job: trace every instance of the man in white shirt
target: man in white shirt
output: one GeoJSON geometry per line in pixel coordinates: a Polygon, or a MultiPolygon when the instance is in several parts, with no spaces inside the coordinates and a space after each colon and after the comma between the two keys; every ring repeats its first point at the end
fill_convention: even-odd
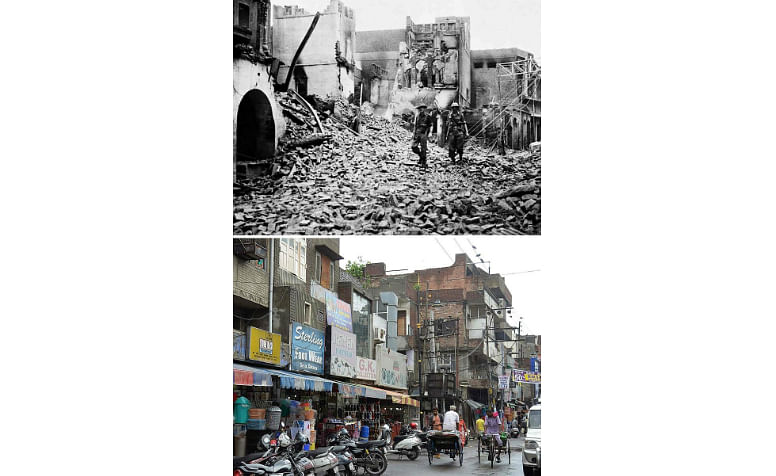
{"type": "Polygon", "coordinates": [[[455,405],[451,405],[449,410],[444,414],[443,427],[443,431],[457,431],[460,418],[456,410],[455,405]]]}

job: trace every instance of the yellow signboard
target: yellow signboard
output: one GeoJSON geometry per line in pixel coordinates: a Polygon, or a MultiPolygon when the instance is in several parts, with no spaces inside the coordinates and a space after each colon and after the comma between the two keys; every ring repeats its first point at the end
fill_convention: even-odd
{"type": "Polygon", "coordinates": [[[249,353],[248,358],[252,360],[276,365],[280,364],[281,352],[281,335],[272,333],[253,327],[249,327],[249,353]]]}

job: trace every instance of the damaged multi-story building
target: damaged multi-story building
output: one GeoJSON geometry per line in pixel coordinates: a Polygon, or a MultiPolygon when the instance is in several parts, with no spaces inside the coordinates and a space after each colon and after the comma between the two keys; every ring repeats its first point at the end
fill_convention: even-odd
{"type": "Polygon", "coordinates": [[[277,5],[273,7],[274,22],[272,39],[273,45],[273,54],[283,63],[280,67],[279,77],[285,79],[299,47],[310,30],[309,36],[292,72],[291,87],[304,96],[315,94],[322,97],[331,96],[349,98],[353,95],[354,89],[356,38],[354,11],[339,0],[331,0],[325,11],[319,13],[313,29],[309,30],[317,15],[297,6],[277,5]]]}
{"type": "Polygon", "coordinates": [[[415,105],[422,103],[439,110],[446,110],[453,102],[457,102],[464,108],[470,107],[472,90],[471,82],[470,17],[437,17],[433,23],[415,24],[408,15],[404,29],[361,31],[356,33],[356,63],[361,71],[365,97],[372,102],[378,114],[399,115],[412,112],[415,105]]]}
{"type": "Polygon", "coordinates": [[[496,142],[501,137],[504,146],[513,149],[527,149],[532,142],[541,141],[541,81],[540,68],[532,53],[516,48],[499,48],[501,49],[472,50],[473,72],[473,97],[472,110],[467,119],[473,123],[470,132],[496,142]]]}

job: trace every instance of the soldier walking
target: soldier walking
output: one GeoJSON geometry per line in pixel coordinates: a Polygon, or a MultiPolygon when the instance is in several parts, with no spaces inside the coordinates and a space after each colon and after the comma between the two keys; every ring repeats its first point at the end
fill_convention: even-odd
{"type": "Polygon", "coordinates": [[[418,111],[415,119],[414,130],[412,145],[412,151],[420,156],[419,166],[423,168],[427,168],[427,152],[428,134],[432,127],[432,120],[430,115],[426,111],[427,107],[425,104],[421,104],[415,107],[418,111]]]}
{"type": "Polygon", "coordinates": [[[468,136],[468,129],[463,115],[460,111],[459,104],[455,102],[451,104],[452,111],[449,117],[447,133],[448,137],[448,150],[452,163],[456,163],[456,152],[459,156],[459,161],[463,163],[463,152],[465,143],[468,136]]]}

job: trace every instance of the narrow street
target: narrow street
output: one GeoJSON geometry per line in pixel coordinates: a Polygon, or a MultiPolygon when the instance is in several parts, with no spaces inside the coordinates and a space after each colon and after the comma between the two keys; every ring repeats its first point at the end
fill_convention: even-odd
{"type": "Polygon", "coordinates": [[[401,459],[395,455],[388,455],[389,465],[383,476],[430,475],[488,475],[495,474],[517,476],[523,476],[521,454],[520,450],[524,439],[521,435],[521,438],[509,438],[511,449],[511,464],[506,455],[502,455],[501,463],[494,463],[493,469],[487,459],[487,455],[483,454],[480,462],[478,462],[476,441],[470,441],[464,450],[463,466],[459,466],[458,460],[453,461],[448,455],[441,455],[439,459],[434,459],[433,463],[429,465],[426,453],[422,452],[416,461],[409,461],[406,457],[401,459]]]}
{"type": "Polygon", "coordinates": [[[417,167],[418,157],[410,149],[412,137],[408,123],[400,119],[390,121],[363,111],[360,117],[360,134],[347,126],[356,118],[359,108],[339,99],[333,111],[319,110],[324,133],[317,132],[313,115],[290,98],[281,96],[278,101],[287,113],[287,131],[276,157],[250,165],[255,172],[237,180],[234,187],[234,234],[286,233],[307,234],[541,234],[541,175],[540,154],[507,150],[503,156],[492,146],[486,149],[476,140],[469,140],[465,149],[466,164],[452,164],[445,150],[429,141],[428,152],[429,169],[417,167]]]}

